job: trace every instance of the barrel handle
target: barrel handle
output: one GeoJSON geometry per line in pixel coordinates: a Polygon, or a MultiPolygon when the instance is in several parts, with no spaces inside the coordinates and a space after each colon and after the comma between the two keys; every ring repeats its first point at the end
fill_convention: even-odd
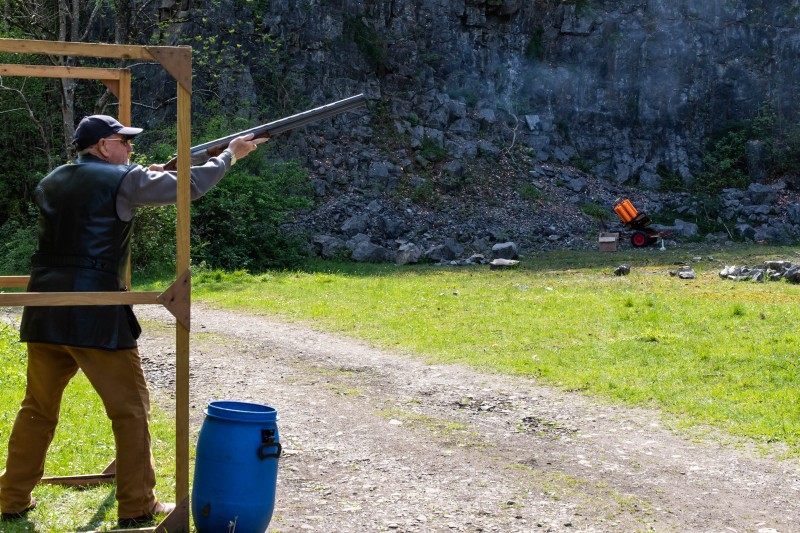
{"type": "Polygon", "coordinates": [[[269,442],[261,445],[258,450],[258,455],[261,460],[272,458],[278,459],[280,457],[282,450],[282,445],[278,442],[269,442]],[[274,453],[266,453],[266,449],[270,448],[275,446],[278,450],[274,453]]]}

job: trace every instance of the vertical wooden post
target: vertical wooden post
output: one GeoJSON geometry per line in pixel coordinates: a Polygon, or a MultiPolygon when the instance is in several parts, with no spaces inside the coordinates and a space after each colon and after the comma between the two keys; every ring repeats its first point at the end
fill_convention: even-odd
{"type": "Polygon", "coordinates": [[[131,71],[128,69],[119,69],[119,83],[118,106],[118,120],[123,124],[130,127],[132,118],[131,113],[131,71]]]}
{"type": "MultiPolygon", "coordinates": [[[[124,125],[131,126],[132,117],[131,110],[131,71],[128,69],[119,69],[118,94],[118,120],[124,125]]],[[[129,256],[127,265],[126,284],[128,290],[132,290],[132,286],[131,257],[129,256]]]]}
{"type": "MultiPolygon", "coordinates": [[[[183,87],[179,82],[177,107],[178,129],[177,141],[178,155],[178,178],[176,242],[177,246],[176,269],[178,278],[190,269],[190,154],[191,132],[191,90],[183,87]]],[[[189,443],[190,439],[189,430],[189,331],[188,326],[179,322],[176,329],[176,502],[188,502],[189,492],[189,443]]],[[[189,280],[187,297],[190,298],[191,283],[189,280]]]]}

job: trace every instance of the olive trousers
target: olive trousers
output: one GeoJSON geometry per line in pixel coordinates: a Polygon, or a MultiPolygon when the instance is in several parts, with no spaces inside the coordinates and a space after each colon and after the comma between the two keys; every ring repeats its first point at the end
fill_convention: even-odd
{"type": "Polygon", "coordinates": [[[154,490],[155,474],[149,427],[150,404],[148,391],[137,348],[114,351],[39,343],[28,343],[27,388],[9,439],[6,468],[0,477],[0,509],[4,513],[20,512],[29,506],[34,488],[43,476],[46,454],[58,423],[61,400],[65,387],[78,370],[82,370],[102,400],[106,413],[112,424],[116,447],[116,494],[119,518],[135,518],[151,512],[156,503],[154,490]]]}

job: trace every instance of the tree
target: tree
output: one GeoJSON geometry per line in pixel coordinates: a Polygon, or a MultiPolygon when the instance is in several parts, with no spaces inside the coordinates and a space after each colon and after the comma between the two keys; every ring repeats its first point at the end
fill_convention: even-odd
{"type": "MultiPolygon", "coordinates": [[[[144,29],[151,24],[154,11],[151,1],[123,0],[95,0],[91,2],[76,0],[3,0],[0,22],[4,35],[28,39],[69,42],[112,41],[117,44],[129,44],[135,41],[134,36],[144,34],[144,29]],[[114,18],[113,30],[108,21],[114,18]]],[[[61,78],[56,81],[60,97],[60,105],[64,142],[64,153],[68,155],[74,133],[76,109],[76,79],[61,78]]],[[[54,65],[72,67],[79,66],[81,58],[70,56],[47,56],[46,60],[54,65]]],[[[95,100],[94,113],[102,113],[110,98],[110,94],[107,90],[95,100]]],[[[124,61],[120,61],[117,67],[124,67],[124,61]]]]}

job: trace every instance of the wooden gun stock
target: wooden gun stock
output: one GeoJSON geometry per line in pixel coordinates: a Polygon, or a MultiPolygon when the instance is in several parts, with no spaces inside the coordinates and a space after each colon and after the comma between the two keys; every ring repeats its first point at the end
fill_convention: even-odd
{"type": "MultiPolygon", "coordinates": [[[[366,99],[362,93],[354,96],[268,123],[193,147],[190,149],[192,165],[201,164],[210,158],[220,155],[231,141],[238,137],[252,133],[254,138],[267,137],[272,137],[280,133],[293,129],[361,107],[366,105],[366,99]]],[[[177,156],[164,165],[164,170],[173,171],[177,169],[177,156]]]]}

